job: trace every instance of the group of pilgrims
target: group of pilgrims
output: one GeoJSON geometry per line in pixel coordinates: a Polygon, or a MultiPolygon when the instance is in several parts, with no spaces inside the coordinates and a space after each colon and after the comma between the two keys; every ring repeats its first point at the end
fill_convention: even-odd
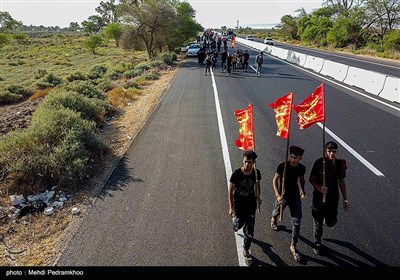
{"type": "Polygon", "coordinates": [[[228,37],[222,37],[216,33],[209,31],[205,31],[202,36],[197,38],[197,42],[201,45],[201,47],[198,53],[198,64],[206,66],[204,74],[208,75],[217,68],[219,56],[221,60],[221,68],[223,72],[227,72],[230,76],[233,71],[241,69],[243,72],[247,72],[249,59],[249,54],[247,50],[236,49],[236,51],[228,52],[228,37]],[[222,46],[222,52],[220,51],[222,46]]]}

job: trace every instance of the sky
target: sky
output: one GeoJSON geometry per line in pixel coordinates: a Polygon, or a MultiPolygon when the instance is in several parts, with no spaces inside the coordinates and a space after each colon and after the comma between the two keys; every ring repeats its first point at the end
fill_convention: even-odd
{"type": "MultiPolygon", "coordinates": [[[[323,0],[220,0],[187,0],[196,11],[196,21],[206,28],[218,28],[222,26],[232,27],[236,27],[239,20],[239,26],[245,27],[248,26],[255,28],[255,24],[265,25],[270,24],[276,24],[280,22],[280,18],[285,15],[297,15],[296,10],[303,7],[308,13],[321,7],[323,0]]],[[[6,11],[16,20],[21,21],[26,25],[35,25],[68,27],[71,21],[79,24],[90,16],[97,14],[95,8],[99,6],[100,1],[94,0],[0,0],[0,11],[6,11]]]]}

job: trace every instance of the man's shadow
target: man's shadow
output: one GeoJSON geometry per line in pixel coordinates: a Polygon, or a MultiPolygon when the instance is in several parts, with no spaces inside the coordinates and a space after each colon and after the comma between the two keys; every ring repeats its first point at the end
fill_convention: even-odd
{"type": "Polygon", "coordinates": [[[328,258],[342,266],[369,266],[386,267],[390,266],[386,264],[377,259],[370,255],[364,252],[349,242],[326,238],[325,241],[330,242],[343,247],[349,249],[363,258],[369,262],[369,263],[364,262],[359,260],[357,260],[330,248],[327,248],[327,256],[328,258]]]}
{"type": "MultiPolygon", "coordinates": [[[[354,267],[369,267],[374,266],[387,267],[388,265],[384,263],[370,255],[364,252],[350,242],[341,241],[334,239],[323,238],[324,241],[333,243],[340,246],[351,250],[358,255],[369,262],[362,261],[349,256],[342,253],[326,246],[323,246],[323,250],[320,256],[328,259],[333,262],[328,262],[316,257],[304,254],[303,252],[298,252],[301,256],[301,260],[299,263],[306,265],[310,263],[314,263],[327,266],[354,267]]],[[[299,238],[303,243],[313,248],[314,246],[314,242],[300,235],[299,238]]],[[[278,228],[279,231],[285,232],[291,235],[293,230],[287,229],[284,225],[279,225],[278,228]]]]}
{"type": "Polygon", "coordinates": [[[272,249],[272,245],[259,240],[253,238],[252,243],[259,246],[262,250],[269,258],[275,265],[275,266],[262,261],[258,259],[253,256],[253,261],[252,266],[273,267],[279,267],[288,266],[281,257],[275,253],[272,249]]]}

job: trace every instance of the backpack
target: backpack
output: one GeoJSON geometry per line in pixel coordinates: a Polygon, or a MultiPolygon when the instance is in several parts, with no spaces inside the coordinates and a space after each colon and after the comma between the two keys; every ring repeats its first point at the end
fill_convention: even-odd
{"type": "Polygon", "coordinates": [[[261,55],[257,55],[256,59],[256,63],[258,64],[262,64],[263,62],[263,57],[261,55]]]}

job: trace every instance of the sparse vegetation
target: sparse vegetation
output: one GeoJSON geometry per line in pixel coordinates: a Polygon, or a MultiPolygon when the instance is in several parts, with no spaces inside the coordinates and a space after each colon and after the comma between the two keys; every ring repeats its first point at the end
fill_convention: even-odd
{"type": "Polygon", "coordinates": [[[0,75],[2,79],[0,86],[0,106],[26,100],[33,101],[42,98],[40,105],[33,114],[30,124],[24,129],[11,131],[0,137],[0,162],[2,179],[8,180],[15,192],[24,193],[41,190],[55,184],[61,185],[65,188],[75,189],[86,177],[90,165],[88,161],[97,156],[108,147],[100,139],[97,131],[104,123],[104,119],[112,115],[115,110],[135,101],[140,94],[140,86],[159,78],[158,69],[164,69],[176,59],[175,54],[161,54],[161,57],[169,59],[149,61],[145,52],[133,52],[129,53],[110,45],[97,46],[97,53],[84,51],[85,38],[79,35],[73,36],[53,35],[40,38],[31,37],[24,46],[14,40],[3,47],[0,57],[1,64],[0,75]]]}

